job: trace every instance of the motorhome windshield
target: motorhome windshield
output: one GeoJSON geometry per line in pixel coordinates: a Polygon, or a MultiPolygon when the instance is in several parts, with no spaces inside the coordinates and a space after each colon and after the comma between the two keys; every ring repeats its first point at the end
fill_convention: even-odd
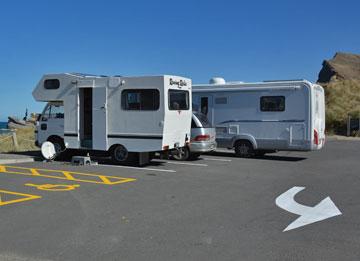
{"type": "Polygon", "coordinates": [[[188,91],[178,90],[169,90],[169,110],[189,110],[189,93],[188,91]]]}

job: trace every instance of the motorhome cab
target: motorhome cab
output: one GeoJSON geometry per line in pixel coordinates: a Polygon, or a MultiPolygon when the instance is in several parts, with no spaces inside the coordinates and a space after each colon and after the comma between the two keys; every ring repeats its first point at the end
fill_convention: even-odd
{"type": "Polygon", "coordinates": [[[56,151],[61,151],[66,148],[105,151],[110,153],[114,161],[119,163],[128,161],[134,153],[146,153],[165,150],[170,150],[186,146],[190,139],[190,130],[192,113],[191,102],[191,80],[176,76],[122,77],[109,77],[70,73],[50,74],[44,75],[37,85],[33,93],[34,98],[38,101],[48,102],[43,112],[39,118],[37,129],[37,142],[39,146],[46,141],[54,143],[56,151]]]}
{"type": "Polygon", "coordinates": [[[206,114],[210,122],[216,126],[217,143],[219,147],[234,149],[238,156],[245,157],[256,155],[262,155],[267,152],[286,150],[296,150],[300,151],[319,150],[325,145],[325,108],[324,91],[321,86],[305,80],[263,82],[259,83],[227,82],[221,78],[212,78],[209,84],[193,85],[193,109],[206,114]]]}

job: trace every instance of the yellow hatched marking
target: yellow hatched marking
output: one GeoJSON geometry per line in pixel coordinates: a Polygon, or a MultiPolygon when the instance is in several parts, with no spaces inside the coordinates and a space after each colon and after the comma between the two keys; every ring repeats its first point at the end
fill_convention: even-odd
{"type": "Polygon", "coordinates": [[[41,198],[41,196],[34,195],[21,193],[9,191],[4,190],[0,190],[0,197],[2,193],[3,194],[7,194],[14,195],[22,197],[21,198],[10,200],[4,201],[0,199],[0,206],[16,203],[22,202],[25,201],[37,199],[41,198]]]}
{"type": "Polygon", "coordinates": [[[66,179],[71,180],[75,180],[75,178],[70,174],[71,173],[67,171],[63,171],[63,173],[66,178],[66,179]]]}
{"type": "Polygon", "coordinates": [[[5,170],[0,172],[12,174],[16,174],[42,177],[58,179],[76,181],[91,183],[100,184],[111,185],[124,183],[129,182],[137,180],[133,178],[126,178],[114,176],[110,176],[98,174],[88,173],[74,172],[62,170],[40,169],[27,168],[23,167],[9,166],[4,166],[0,165],[0,171],[1,169],[5,170]],[[52,173],[62,174],[64,176],[59,176],[51,175],[52,173]],[[85,179],[90,177],[92,178],[96,178],[99,180],[85,179]],[[50,174],[43,174],[38,171],[49,173],[50,174]],[[10,168],[15,170],[7,170],[6,167],[10,168]],[[25,170],[29,172],[20,172],[25,170]],[[80,175],[80,178],[76,177],[80,175]]]}
{"type": "Polygon", "coordinates": [[[38,176],[41,174],[35,169],[30,169],[30,170],[32,174],[33,175],[38,176]]]}

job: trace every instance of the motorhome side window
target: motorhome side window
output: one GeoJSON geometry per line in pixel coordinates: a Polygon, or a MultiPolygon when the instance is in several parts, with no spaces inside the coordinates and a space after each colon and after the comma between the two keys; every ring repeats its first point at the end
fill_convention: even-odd
{"type": "Polygon", "coordinates": [[[260,107],[261,111],[265,112],[280,111],[285,111],[285,97],[283,96],[262,96],[260,99],[260,107]]]}
{"type": "Polygon", "coordinates": [[[44,81],[44,88],[47,89],[58,89],[60,86],[60,81],[57,79],[48,79],[44,81]]]}
{"type": "Polygon", "coordinates": [[[47,106],[47,107],[42,115],[42,120],[45,121],[48,119],[63,119],[64,117],[64,106],[61,104],[51,104],[47,106]]]}
{"type": "Polygon", "coordinates": [[[168,97],[169,95],[169,110],[189,110],[189,93],[188,91],[176,90],[169,90],[168,97]]]}
{"type": "Polygon", "coordinates": [[[160,99],[160,94],[159,90],[155,89],[128,89],[122,91],[122,109],[124,110],[147,111],[154,111],[159,109],[160,99]]]}

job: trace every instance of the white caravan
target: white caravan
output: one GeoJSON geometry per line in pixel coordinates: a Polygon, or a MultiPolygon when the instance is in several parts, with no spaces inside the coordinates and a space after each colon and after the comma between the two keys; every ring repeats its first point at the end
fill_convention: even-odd
{"type": "Polygon", "coordinates": [[[151,152],[174,149],[186,146],[190,139],[192,110],[191,105],[191,80],[176,76],[116,77],[99,76],[72,73],[48,74],[43,76],[33,92],[33,97],[38,101],[48,102],[38,121],[37,134],[37,142],[39,146],[47,140],[54,144],[57,152],[66,148],[105,151],[110,153],[114,161],[119,163],[127,161],[140,153],[147,155],[151,152]]]}
{"type": "Polygon", "coordinates": [[[270,152],[285,150],[289,151],[294,150],[302,151],[319,150],[325,145],[325,106],[324,91],[321,86],[305,80],[283,81],[273,81],[256,83],[228,82],[221,78],[212,78],[209,84],[203,84],[193,85],[193,110],[206,114],[209,120],[216,128],[217,141],[218,147],[233,149],[238,156],[245,157],[264,154],[270,152]]]}

